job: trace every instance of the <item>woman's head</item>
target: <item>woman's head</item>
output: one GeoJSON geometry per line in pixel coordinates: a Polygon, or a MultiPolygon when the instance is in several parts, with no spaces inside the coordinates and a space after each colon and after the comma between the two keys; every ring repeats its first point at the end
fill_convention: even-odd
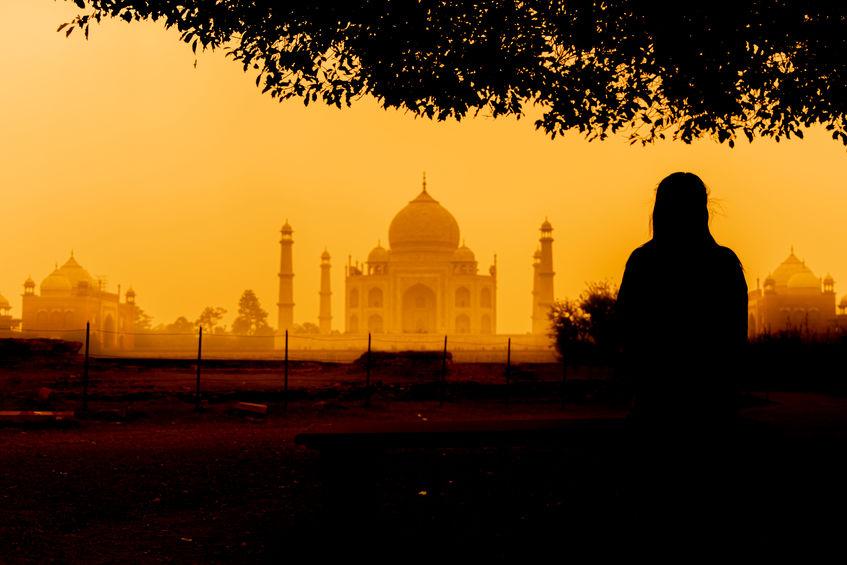
{"type": "Polygon", "coordinates": [[[652,219],[653,238],[657,243],[676,246],[707,245],[714,245],[715,241],[709,230],[708,190],[703,182],[697,175],[686,172],[676,172],[663,179],[657,187],[652,219]]]}

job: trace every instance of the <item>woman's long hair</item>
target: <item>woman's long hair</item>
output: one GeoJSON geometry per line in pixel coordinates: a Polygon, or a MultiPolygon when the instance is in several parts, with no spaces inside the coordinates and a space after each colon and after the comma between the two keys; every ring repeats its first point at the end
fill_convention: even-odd
{"type": "Polygon", "coordinates": [[[709,229],[708,190],[704,183],[697,175],[687,172],[677,172],[669,175],[660,182],[657,188],[651,223],[653,239],[659,248],[693,248],[718,246],[709,229]]]}

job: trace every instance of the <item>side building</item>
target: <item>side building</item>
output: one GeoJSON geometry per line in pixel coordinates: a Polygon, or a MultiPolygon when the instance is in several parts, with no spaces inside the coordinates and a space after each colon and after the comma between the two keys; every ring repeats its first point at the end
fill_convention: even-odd
{"type": "Polygon", "coordinates": [[[84,336],[86,322],[90,323],[92,344],[95,349],[106,350],[119,350],[132,349],[134,345],[133,328],[136,314],[135,293],[132,288],[127,289],[123,303],[119,292],[115,293],[106,290],[103,281],[94,279],[75,259],[72,253],[70,258],[46,277],[40,284],[39,293],[35,292],[35,283],[30,276],[25,282],[22,304],[21,329],[24,337],[38,337],[80,339],[84,336]]]}
{"type": "Polygon", "coordinates": [[[793,248],[789,255],[764,281],[763,287],[750,291],[748,297],[748,334],[751,338],[761,334],[792,330],[807,333],[823,333],[836,328],[836,298],[833,278],[828,275],[822,279],[816,276],[810,268],[794,254],[793,248]]]}

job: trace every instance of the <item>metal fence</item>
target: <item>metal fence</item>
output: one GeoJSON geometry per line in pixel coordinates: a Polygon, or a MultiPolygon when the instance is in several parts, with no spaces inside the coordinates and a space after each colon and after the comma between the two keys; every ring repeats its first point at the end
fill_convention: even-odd
{"type": "Polygon", "coordinates": [[[367,400],[380,391],[414,388],[423,395],[443,403],[449,391],[467,383],[495,388],[518,383],[558,383],[562,376],[551,350],[545,351],[509,337],[494,336],[474,341],[471,336],[427,335],[399,336],[380,334],[325,336],[309,334],[237,335],[204,332],[135,333],[94,330],[88,323],[84,330],[30,330],[19,335],[32,347],[15,362],[14,355],[6,355],[7,374],[21,376],[0,386],[0,398],[7,406],[38,389],[47,388],[76,401],[81,411],[86,413],[90,399],[124,399],[176,394],[199,409],[208,400],[249,395],[272,399],[287,410],[289,401],[306,391],[341,391],[367,400]],[[77,347],[58,347],[74,341],[77,347]],[[63,339],[38,339],[46,336],[63,339]],[[51,345],[60,351],[48,351],[51,345]]]}

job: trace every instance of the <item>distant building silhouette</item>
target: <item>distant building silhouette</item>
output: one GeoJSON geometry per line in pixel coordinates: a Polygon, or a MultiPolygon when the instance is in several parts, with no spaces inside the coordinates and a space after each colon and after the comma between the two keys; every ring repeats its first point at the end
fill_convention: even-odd
{"type": "MultiPolygon", "coordinates": [[[[475,254],[460,239],[460,229],[453,215],[429,194],[424,175],[421,192],[395,215],[389,226],[389,244],[387,249],[379,243],[370,252],[365,262],[361,263],[348,256],[345,272],[344,332],[348,334],[404,334],[414,340],[413,335],[438,334],[477,336],[474,347],[495,346],[497,314],[497,259],[496,254],[487,274],[479,272],[475,254]]],[[[549,354],[549,311],[554,301],[554,280],[552,242],[552,225],[545,219],[540,228],[539,246],[533,260],[532,330],[524,342],[514,344],[527,351],[539,348],[549,354]]],[[[293,306],[293,231],[287,220],[281,230],[278,314],[279,333],[294,327],[293,306]]],[[[332,334],[331,293],[331,257],[326,249],[321,255],[318,324],[320,334],[332,334]]],[[[332,348],[334,341],[322,341],[322,347],[332,348]]],[[[350,342],[341,340],[340,347],[350,342]]]]}
{"type": "Polygon", "coordinates": [[[813,333],[820,333],[834,328],[836,319],[836,304],[834,286],[834,280],[828,275],[822,279],[816,276],[805,263],[796,257],[792,248],[788,257],[765,279],[762,287],[749,292],[748,305],[748,332],[751,337],[762,334],[791,330],[813,333]]]}
{"type": "Polygon", "coordinates": [[[35,283],[30,277],[25,281],[22,308],[21,329],[28,337],[33,336],[78,339],[87,322],[91,323],[92,341],[102,349],[131,349],[134,344],[133,328],[136,311],[135,302],[136,294],[132,288],[128,289],[122,303],[119,289],[117,293],[107,291],[104,282],[93,277],[81,266],[71,253],[70,258],[46,277],[40,284],[39,295],[35,291],[35,283]]]}
{"type": "Polygon", "coordinates": [[[366,265],[348,263],[345,284],[345,326],[348,333],[407,333],[494,334],[496,326],[496,259],[486,274],[479,274],[475,254],[460,241],[459,226],[452,214],[428,193],[424,176],[422,192],[398,213],[389,226],[389,250],[378,244],[369,254],[366,265]]]}

